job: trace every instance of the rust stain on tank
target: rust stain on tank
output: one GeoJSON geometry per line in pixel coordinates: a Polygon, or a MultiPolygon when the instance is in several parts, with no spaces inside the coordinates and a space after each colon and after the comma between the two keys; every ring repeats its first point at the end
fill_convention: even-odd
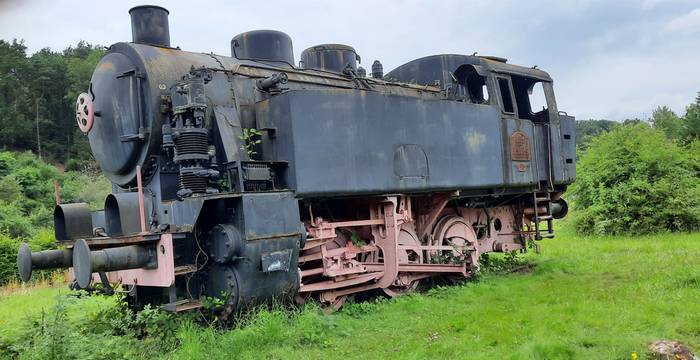
{"type": "Polygon", "coordinates": [[[114,69],[114,64],[110,61],[104,61],[106,62],[101,62],[98,67],[98,70],[103,71],[111,70],[114,69]]]}
{"type": "Polygon", "coordinates": [[[163,47],[157,47],[157,50],[162,53],[164,54],[168,54],[169,55],[174,53],[179,50],[176,50],[178,49],[163,47]]]}

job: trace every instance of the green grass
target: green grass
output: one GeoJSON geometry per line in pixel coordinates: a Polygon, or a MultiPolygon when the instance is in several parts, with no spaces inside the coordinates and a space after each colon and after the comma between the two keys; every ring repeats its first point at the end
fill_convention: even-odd
{"type": "MultiPolygon", "coordinates": [[[[263,311],[249,319],[244,327],[229,331],[219,331],[183,320],[177,333],[179,346],[163,348],[163,357],[179,359],[227,359],[238,358],[319,359],[338,358],[365,359],[386,358],[393,359],[458,358],[481,359],[630,359],[632,352],[643,353],[647,344],[658,339],[676,339],[700,352],[700,234],[675,234],[635,237],[605,237],[587,238],[561,232],[556,239],[542,241],[542,255],[528,255],[537,265],[532,272],[503,275],[484,275],[480,281],[386,301],[352,304],[336,314],[325,316],[313,305],[300,312],[278,311],[263,311]]],[[[23,313],[48,306],[57,290],[36,291],[32,296],[14,295],[0,299],[0,316],[3,328],[21,325],[23,313]]]]}
{"type": "Polygon", "coordinates": [[[77,299],[67,286],[61,287],[45,287],[21,289],[16,289],[9,295],[0,295],[0,357],[4,356],[3,351],[14,344],[20,339],[26,338],[38,329],[44,330],[44,328],[35,324],[42,320],[47,324],[54,320],[54,314],[56,307],[57,299],[65,299],[62,303],[66,308],[68,316],[64,319],[58,325],[66,329],[80,328],[85,322],[95,317],[98,312],[115,307],[117,299],[113,297],[92,297],[84,299],[77,299]]]}
{"type": "Polygon", "coordinates": [[[10,295],[6,295],[0,296],[0,338],[6,341],[12,340],[21,334],[24,326],[30,319],[39,316],[43,309],[49,309],[54,305],[56,295],[68,293],[68,289],[48,288],[20,290],[10,295]]]}

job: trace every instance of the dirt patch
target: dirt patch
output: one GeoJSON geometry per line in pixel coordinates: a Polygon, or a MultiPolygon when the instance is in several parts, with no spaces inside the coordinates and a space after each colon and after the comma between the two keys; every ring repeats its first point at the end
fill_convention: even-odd
{"type": "Polygon", "coordinates": [[[517,266],[513,268],[508,271],[509,273],[524,274],[528,274],[533,272],[537,265],[536,263],[528,263],[523,265],[517,266]]]}
{"type": "Polygon", "coordinates": [[[694,355],[687,346],[677,341],[665,340],[659,340],[652,343],[648,346],[649,353],[649,358],[655,360],[698,360],[699,358],[694,355]]]}

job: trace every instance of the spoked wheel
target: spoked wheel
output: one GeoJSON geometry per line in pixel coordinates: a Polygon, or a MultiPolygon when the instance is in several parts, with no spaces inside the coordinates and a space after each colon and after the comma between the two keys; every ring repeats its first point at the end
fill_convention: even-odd
{"type": "Polygon", "coordinates": [[[472,274],[479,266],[478,262],[477,237],[472,227],[466,223],[464,219],[458,216],[451,215],[446,216],[439,220],[434,229],[432,239],[433,245],[453,246],[454,250],[432,251],[429,255],[432,261],[454,263],[463,263],[465,266],[462,275],[466,277],[472,274]]]}
{"type": "MultiPolygon", "coordinates": [[[[393,297],[405,294],[413,291],[418,287],[420,280],[411,280],[410,276],[406,275],[399,275],[394,285],[382,289],[386,295],[393,297]]],[[[421,244],[412,223],[406,223],[401,225],[398,240],[398,246],[420,246],[421,244]]],[[[423,251],[405,250],[399,250],[397,255],[400,264],[419,264],[423,263],[423,251]]]]}

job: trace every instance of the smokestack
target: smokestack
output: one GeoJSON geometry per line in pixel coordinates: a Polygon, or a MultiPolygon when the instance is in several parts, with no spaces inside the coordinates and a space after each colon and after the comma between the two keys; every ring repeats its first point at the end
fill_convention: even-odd
{"type": "Polygon", "coordinates": [[[134,43],[144,44],[165,47],[170,47],[170,42],[168,18],[169,11],[163,7],[151,5],[143,5],[131,8],[129,11],[131,17],[132,37],[134,43]]]}

